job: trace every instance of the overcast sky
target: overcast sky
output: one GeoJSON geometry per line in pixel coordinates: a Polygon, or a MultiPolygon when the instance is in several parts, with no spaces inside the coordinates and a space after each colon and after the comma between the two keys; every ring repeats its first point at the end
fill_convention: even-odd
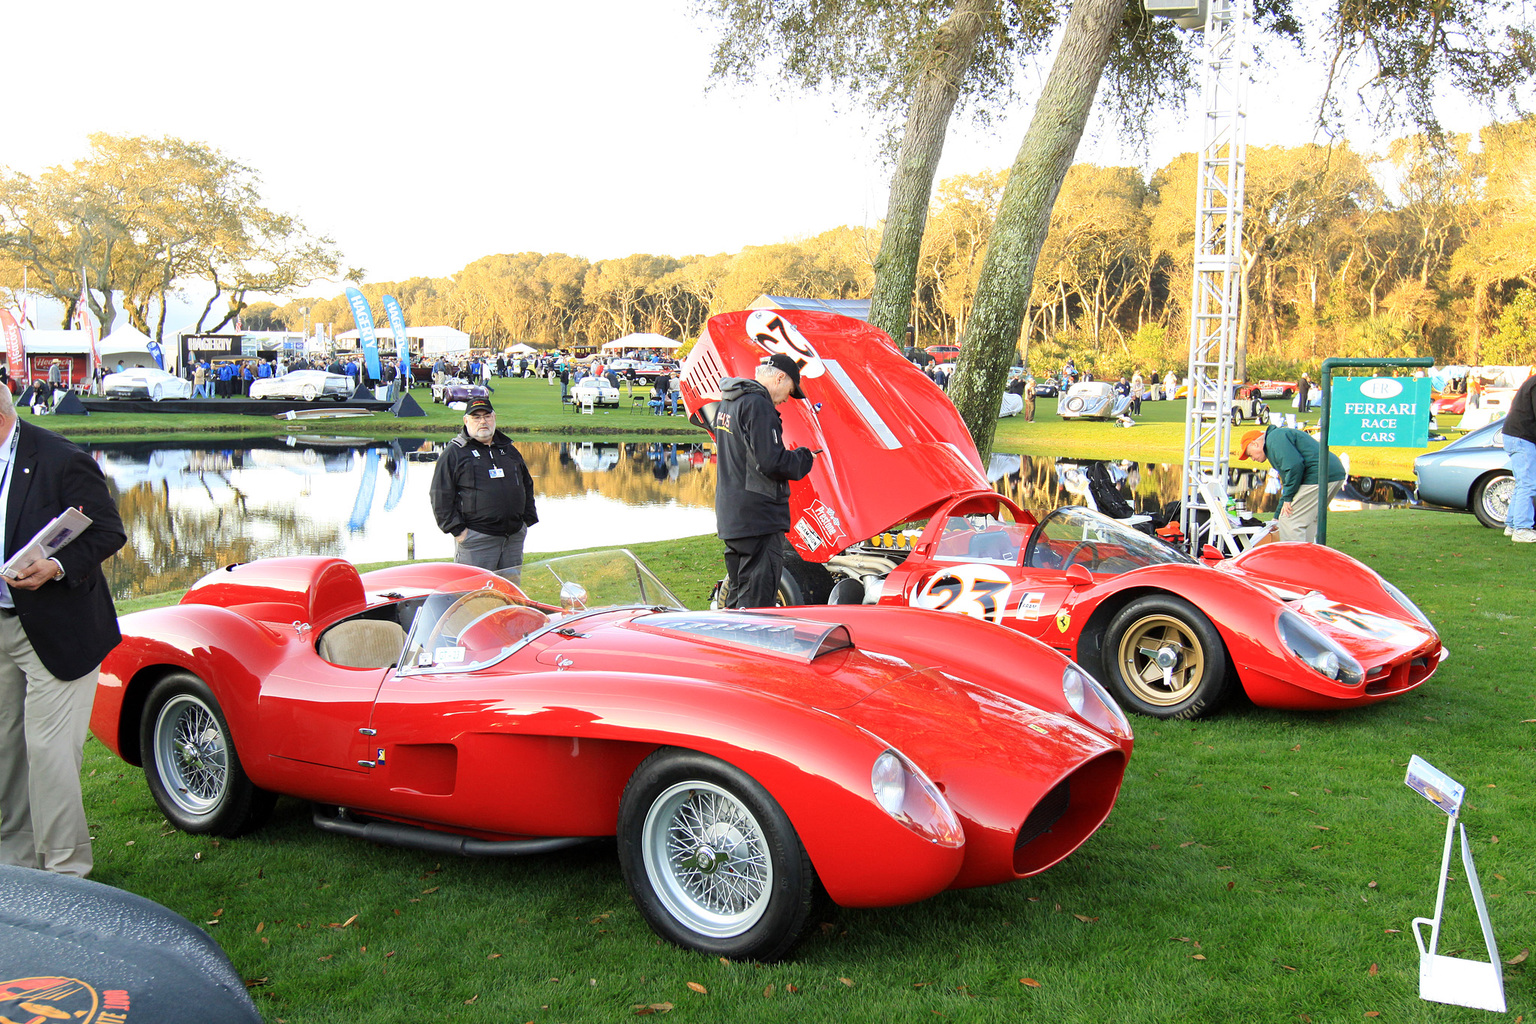
{"type": "MultiPolygon", "coordinates": [[[[133,6],[86,0],[74,4],[15,4],[7,14],[6,73],[12,86],[0,163],[31,173],[85,156],[89,131],[176,137],[208,143],[260,172],[269,206],[298,215],[312,231],[333,236],[349,266],[366,268],[368,281],[451,273],[486,253],[532,251],[576,253],[593,260],[643,252],[683,255],[723,252],[815,233],[843,224],[873,224],[884,214],[887,178],[868,119],[815,97],[776,98],[765,88],[722,87],[706,95],[710,27],[690,20],[688,0],[593,0],[573,4],[464,2],[339,4],[324,0],[271,0],[257,9],[182,0],[152,0],[133,6]]],[[[1254,90],[1249,145],[1307,142],[1317,91],[1314,78],[1269,72],[1254,90]]],[[[958,126],[948,144],[940,176],[1009,165],[1027,126],[1027,106],[989,133],[958,126]]],[[[1110,129],[1085,142],[1079,160],[1156,166],[1200,143],[1188,116],[1169,116],[1147,154],[1122,151],[1110,129]]],[[[1447,125],[1464,131],[1487,120],[1473,112],[1447,125]]],[[[1039,75],[1027,72],[1020,93],[1031,103],[1039,75]]],[[[340,286],[318,284],[308,294],[336,294],[340,286]]]]}

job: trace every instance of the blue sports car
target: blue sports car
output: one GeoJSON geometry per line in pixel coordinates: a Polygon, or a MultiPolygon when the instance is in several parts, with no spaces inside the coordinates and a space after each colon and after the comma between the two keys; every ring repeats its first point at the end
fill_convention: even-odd
{"type": "Polygon", "coordinates": [[[1495,421],[1468,433],[1437,451],[1416,457],[1414,464],[1419,497],[1426,507],[1437,506],[1443,509],[1472,512],[1484,526],[1499,529],[1504,527],[1514,484],[1509,458],[1502,446],[1501,421],[1495,421]]]}

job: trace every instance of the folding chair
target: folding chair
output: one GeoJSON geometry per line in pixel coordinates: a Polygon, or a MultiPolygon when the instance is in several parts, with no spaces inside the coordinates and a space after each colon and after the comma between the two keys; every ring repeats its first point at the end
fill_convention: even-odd
{"type": "Polygon", "coordinates": [[[1271,531],[1272,525],[1268,523],[1255,526],[1234,526],[1225,508],[1225,502],[1213,486],[1209,478],[1204,478],[1197,484],[1201,498],[1209,513],[1209,534],[1211,542],[1229,557],[1235,556],[1254,544],[1260,537],[1271,531]]]}

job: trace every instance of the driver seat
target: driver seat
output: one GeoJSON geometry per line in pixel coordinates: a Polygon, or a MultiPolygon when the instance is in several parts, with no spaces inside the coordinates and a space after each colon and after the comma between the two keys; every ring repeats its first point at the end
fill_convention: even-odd
{"type": "Polygon", "coordinates": [[[339,623],[324,632],[317,646],[317,654],[327,662],[341,667],[369,669],[390,668],[397,664],[405,643],[406,633],[398,622],[376,619],[353,619],[339,623]]]}

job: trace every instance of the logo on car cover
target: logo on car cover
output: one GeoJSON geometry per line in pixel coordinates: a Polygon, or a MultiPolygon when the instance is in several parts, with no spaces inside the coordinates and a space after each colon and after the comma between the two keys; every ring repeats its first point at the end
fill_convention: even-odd
{"type": "Polygon", "coordinates": [[[130,1007],[129,993],[124,990],[105,990],[99,994],[92,986],[78,979],[52,976],[39,976],[0,981],[0,1019],[15,1021],[40,1022],[67,1020],[77,1024],[126,1024],[130,1007]],[[21,1011],[18,1018],[12,1009],[21,1011]]]}

